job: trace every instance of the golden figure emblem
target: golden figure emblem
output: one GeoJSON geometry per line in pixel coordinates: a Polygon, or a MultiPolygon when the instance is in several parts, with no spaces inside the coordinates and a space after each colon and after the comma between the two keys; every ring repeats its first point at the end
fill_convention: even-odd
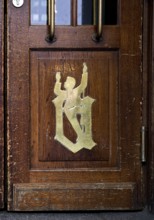
{"type": "Polygon", "coordinates": [[[53,100],[54,106],[55,104],[56,114],[56,131],[55,140],[56,140],[69,150],[74,153],[76,153],[82,149],[84,148],[87,149],[91,150],[96,144],[93,140],[92,135],[92,105],[95,100],[89,96],[85,96],[85,90],[87,86],[88,80],[88,69],[86,63],[83,63],[83,71],[80,85],[76,87],[76,82],[75,78],[68,76],[64,84],[64,90],[61,89],[61,73],[59,72],[56,73],[56,82],[54,88],[54,92],[57,97],[53,100]],[[64,134],[63,121],[63,115],[65,114],[71,125],[77,135],[77,139],[75,143],[74,143],[67,138],[64,134]]]}

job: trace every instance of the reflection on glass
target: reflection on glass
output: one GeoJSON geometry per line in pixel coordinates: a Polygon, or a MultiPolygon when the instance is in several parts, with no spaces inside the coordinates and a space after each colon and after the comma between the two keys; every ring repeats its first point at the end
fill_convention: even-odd
{"type": "Polygon", "coordinates": [[[55,0],[55,14],[56,12],[55,21],[56,25],[70,25],[71,21],[71,16],[70,18],[71,10],[71,5],[70,0],[55,0]]]}
{"type": "Polygon", "coordinates": [[[46,25],[47,23],[47,0],[31,0],[31,24],[34,25],[46,25]]]}
{"type": "MultiPolygon", "coordinates": [[[[31,24],[34,25],[46,25],[47,23],[47,0],[31,0],[31,24]]],[[[71,9],[70,0],[55,0],[55,24],[58,25],[70,25],[70,13],[71,9]]]]}

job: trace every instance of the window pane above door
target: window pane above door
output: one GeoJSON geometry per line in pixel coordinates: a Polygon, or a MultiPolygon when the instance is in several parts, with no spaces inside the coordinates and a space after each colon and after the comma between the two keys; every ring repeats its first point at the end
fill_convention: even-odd
{"type": "Polygon", "coordinates": [[[70,18],[71,10],[71,4],[70,0],[55,0],[55,21],[56,25],[70,25],[71,21],[71,16],[70,18]]]}
{"type": "Polygon", "coordinates": [[[47,23],[47,0],[31,0],[31,24],[34,25],[46,25],[47,23]]]}
{"type": "Polygon", "coordinates": [[[117,25],[119,21],[117,20],[119,20],[118,17],[118,0],[105,0],[105,7],[104,20],[104,24],[107,25],[117,25]]]}
{"type": "MultiPolygon", "coordinates": [[[[77,11],[77,23],[79,25],[94,25],[97,23],[98,11],[98,0],[78,0],[77,2],[77,6],[75,10],[77,11]]],[[[72,21],[71,20],[71,15],[72,13],[71,8],[75,7],[73,5],[75,1],[71,0],[55,0],[55,24],[58,25],[71,25],[72,21]]],[[[47,11],[48,0],[31,0],[31,25],[47,25],[47,11]]],[[[116,25],[118,22],[118,0],[104,0],[103,3],[103,24],[106,25],[116,25]]]]}
{"type": "Polygon", "coordinates": [[[78,25],[92,25],[94,24],[93,19],[93,0],[78,0],[78,25]]]}
{"type": "MultiPolygon", "coordinates": [[[[47,0],[31,0],[31,25],[47,25],[47,0]]],[[[56,25],[70,25],[70,17],[71,5],[70,0],[55,0],[55,21],[56,25]]]]}

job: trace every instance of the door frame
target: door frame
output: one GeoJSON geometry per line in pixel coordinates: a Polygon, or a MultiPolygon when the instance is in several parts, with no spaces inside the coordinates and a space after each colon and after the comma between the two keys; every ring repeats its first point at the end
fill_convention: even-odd
{"type": "Polygon", "coordinates": [[[0,2],[0,209],[4,208],[4,110],[4,88],[3,90],[4,82],[4,1],[2,0],[0,2]]]}
{"type": "MultiPolygon", "coordinates": [[[[144,27],[143,54],[144,54],[143,61],[144,80],[145,84],[143,94],[144,92],[144,107],[145,105],[144,114],[144,119],[147,126],[148,135],[147,142],[147,164],[148,162],[147,171],[147,178],[148,200],[149,210],[154,213],[154,113],[153,115],[154,109],[154,75],[153,77],[154,69],[154,4],[153,0],[144,0],[144,21],[143,23],[144,27]],[[149,85],[148,87],[147,89],[147,85],[149,85]]],[[[3,112],[4,93],[3,89],[4,81],[4,44],[2,43],[4,39],[4,5],[2,0],[0,2],[0,47],[2,47],[2,50],[0,50],[0,67],[1,65],[0,72],[0,109],[1,107],[0,116],[0,183],[4,181],[4,151],[4,119],[3,115],[4,111],[3,112]]],[[[4,186],[0,187],[0,208],[3,208],[3,203],[4,193],[3,195],[4,186]]]]}
{"type": "Polygon", "coordinates": [[[148,84],[148,98],[147,96],[148,104],[148,131],[148,136],[147,140],[148,146],[148,153],[147,157],[148,157],[147,181],[148,185],[147,184],[148,191],[147,196],[148,194],[148,200],[149,210],[154,213],[154,74],[153,76],[154,70],[154,4],[153,0],[148,0],[150,1],[145,0],[146,4],[145,5],[147,25],[145,26],[147,34],[147,41],[145,41],[146,46],[147,48],[147,52],[146,56],[147,56],[144,61],[145,62],[147,67],[148,84]],[[148,3],[148,8],[147,6],[148,3]]]}
{"type": "MultiPolygon", "coordinates": [[[[144,78],[145,83],[144,88],[145,94],[144,92],[145,104],[144,102],[145,110],[144,119],[146,125],[146,117],[147,119],[146,112],[148,116],[148,122],[147,126],[148,136],[147,140],[148,146],[147,159],[148,163],[147,172],[147,182],[148,196],[148,200],[149,210],[154,213],[154,113],[153,115],[154,109],[154,75],[153,77],[154,69],[154,4],[153,0],[144,0],[144,37],[145,39],[143,47],[143,55],[144,53],[143,62],[143,71],[145,71],[144,78]]],[[[4,7],[3,0],[1,0],[0,3],[0,49],[2,45],[2,50],[0,50],[0,63],[3,64],[0,70],[0,108],[2,109],[0,113],[0,208],[3,208],[3,200],[4,196],[3,192],[4,188],[3,186],[1,188],[1,182],[3,185],[4,178],[3,179],[4,173],[4,140],[3,136],[4,132],[3,125],[4,125],[3,112],[3,92],[4,72],[4,48],[3,44],[4,36],[4,21],[4,7]]]]}

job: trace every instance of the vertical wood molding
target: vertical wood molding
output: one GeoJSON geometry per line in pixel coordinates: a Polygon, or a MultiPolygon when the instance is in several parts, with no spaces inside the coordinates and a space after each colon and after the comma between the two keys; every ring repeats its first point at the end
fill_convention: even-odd
{"type": "Polygon", "coordinates": [[[3,114],[3,86],[4,68],[4,35],[3,37],[4,31],[4,4],[3,0],[1,1],[0,2],[0,208],[3,208],[4,190],[4,131],[3,127],[4,123],[3,114]]]}
{"type": "Polygon", "coordinates": [[[149,207],[150,211],[154,213],[154,4],[153,0],[150,0],[149,2],[148,13],[148,30],[149,28],[148,35],[148,69],[147,67],[148,75],[149,87],[148,91],[149,99],[149,119],[148,117],[149,125],[149,140],[148,159],[148,197],[149,207]]]}

